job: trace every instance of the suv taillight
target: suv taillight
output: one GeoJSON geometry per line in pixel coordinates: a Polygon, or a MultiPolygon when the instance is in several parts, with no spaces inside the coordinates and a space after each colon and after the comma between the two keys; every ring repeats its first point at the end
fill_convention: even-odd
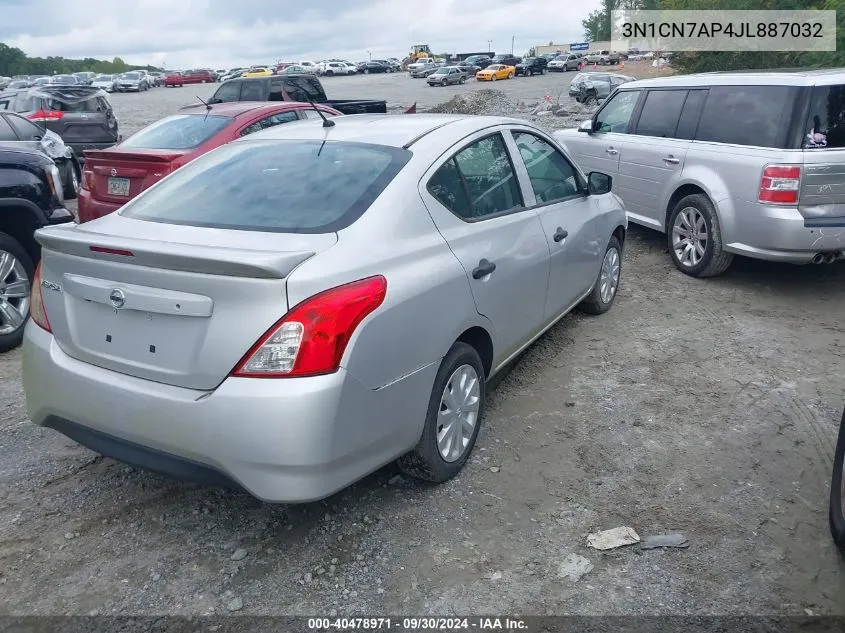
{"type": "Polygon", "coordinates": [[[382,304],[386,296],[387,282],[383,276],[374,276],[334,288],[318,294],[300,303],[271,328],[247,353],[231,374],[236,377],[278,378],[312,376],[332,373],[338,370],[343,353],[355,330],[362,320],[382,304]]]}
{"type": "Polygon", "coordinates": [[[763,203],[792,205],[797,204],[799,195],[801,171],[800,165],[769,165],[764,168],[761,179],[758,196],[758,201],[763,203]]]}
{"type": "Polygon", "coordinates": [[[41,289],[42,285],[41,268],[40,260],[36,267],[31,290],[30,303],[30,315],[33,321],[40,327],[48,332],[52,331],[43,303],[41,289]]]}
{"type": "Polygon", "coordinates": [[[60,119],[64,116],[64,112],[60,111],[51,111],[39,110],[32,114],[27,117],[32,121],[37,122],[46,122],[60,119]]]}

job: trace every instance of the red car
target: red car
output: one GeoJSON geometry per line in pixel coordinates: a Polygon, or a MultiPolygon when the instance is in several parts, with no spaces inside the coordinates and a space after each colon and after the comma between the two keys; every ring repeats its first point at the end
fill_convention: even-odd
{"type": "Polygon", "coordinates": [[[173,71],[166,73],[164,81],[164,86],[167,87],[173,86],[174,87],[180,87],[184,86],[185,82],[183,77],[180,72],[173,71]]]}
{"type": "Polygon", "coordinates": [[[215,73],[209,70],[201,69],[194,70],[182,71],[182,79],[185,84],[214,83],[217,81],[217,77],[215,73]]]}
{"type": "MultiPolygon", "coordinates": [[[[86,222],[113,212],[143,191],[188,162],[218,147],[243,136],[277,125],[304,119],[320,119],[319,115],[311,104],[294,102],[271,103],[261,102],[232,102],[214,105],[209,111],[202,105],[181,109],[179,113],[157,121],[109,149],[84,151],[85,159],[78,199],[79,222],[86,222]]],[[[315,104],[328,117],[343,115],[327,105],[315,104]]]]}

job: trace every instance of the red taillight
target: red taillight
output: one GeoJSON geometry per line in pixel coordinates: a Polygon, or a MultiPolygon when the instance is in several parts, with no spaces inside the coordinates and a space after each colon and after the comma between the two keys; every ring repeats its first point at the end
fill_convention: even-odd
{"type": "Polygon", "coordinates": [[[236,367],[232,375],[238,377],[251,377],[274,378],[311,376],[332,373],[338,370],[342,356],[353,333],[362,320],[382,304],[386,296],[387,282],[383,276],[374,276],[334,288],[307,299],[296,306],[278,322],[253,346],[236,367]]]}
{"type": "Polygon", "coordinates": [[[42,285],[41,268],[41,263],[39,262],[36,267],[31,290],[30,301],[30,313],[32,320],[40,327],[48,332],[52,331],[43,303],[41,289],[42,285]]]}
{"type": "Polygon", "coordinates": [[[759,202],[778,204],[797,204],[799,195],[801,171],[801,167],[796,165],[770,165],[765,167],[761,178],[758,198],[759,202]]]}
{"type": "Polygon", "coordinates": [[[61,119],[64,115],[64,113],[60,111],[50,111],[38,110],[38,111],[28,116],[29,119],[36,122],[46,122],[61,119]]]}
{"type": "Polygon", "coordinates": [[[114,255],[130,257],[134,257],[134,254],[130,251],[122,249],[117,249],[105,247],[94,246],[90,246],[90,251],[93,252],[114,255]]]}
{"type": "Polygon", "coordinates": [[[94,191],[95,181],[95,176],[93,170],[87,167],[83,168],[82,177],[81,187],[86,190],[90,191],[94,191]]]}

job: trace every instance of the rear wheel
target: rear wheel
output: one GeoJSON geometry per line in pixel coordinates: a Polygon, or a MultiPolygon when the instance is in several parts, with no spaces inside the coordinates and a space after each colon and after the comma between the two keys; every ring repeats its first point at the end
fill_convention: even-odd
{"type": "Polygon", "coordinates": [[[465,84],[467,80],[467,78],[466,77],[462,77],[460,80],[460,84],[465,84]]]}
{"type": "Polygon", "coordinates": [[[514,73],[512,72],[508,74],[508,79],[513,79],[514,77],[514,73]]]}
{"type": "Polygon", "coordinates": [[[80,176],[77,164],[71,160],[68,163],[63,184],[64,194],[65,199],[69,200],[76,199],[78,195],[80,176]]]}
{"type": "Polygon", "coordinates": [[[325,76],[333,76],[333,71],[329,70],[325,72],[325,76]]]}
{"type": "Polygon", "coordinates": [[[598,103],[597,94],[593,91],[589,91],[583,99],[583,103],[586,105],[595,105],[598,103]]]}
{"type": "Polygon", "coordinates": [[[430,397],[425,424],[420,440],[414,450],[398,459],[400,470],[411,476],[428,481],[440,483],[453,477],[463,468],[471,453],[477,437],[482,419],[486,389],[484,368],[478,353],[473,347],[459,342],[454,345],[444,358],[437,373],[430,397]]]}
{"type": "Polygon", "coordinates": [[[0,231],[0,353],[15,348],[21,343],[24,331],[24,326],[29,313],[30,284],[34,274],[34,264],[24,248],[12,237],[0,231]]]}
{"type": "Polygon", "coordinates": [[[834,467],[831,485],[831,492],[829,510],[829,517],[831,533],[834,541],[845,557],[845,433],[845,410],[840,425],[838,440],[834,458],[834,467]]]}
{"type": "Polygon", "coordinates": [[[670,216],[667,228],[668,245],[672,259],[679,270],[693,277],[709,277],[721,274],[729,267],[733,260],[733,254],[724,251],[719,220],[714,206],[705,194],[694,194],[685,197],[678,202],[670,216]]]}

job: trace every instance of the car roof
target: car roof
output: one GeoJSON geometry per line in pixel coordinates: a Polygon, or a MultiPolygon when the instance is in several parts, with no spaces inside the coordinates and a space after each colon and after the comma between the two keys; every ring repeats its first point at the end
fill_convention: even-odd
{"type": "MultiPolygon", "coordinates": [[[[307,108],[311,108],[310,104],[297,102],[263,102],[230,102],[214,104],[208,114],[213,115],[233,117],[233,118],[244,115],[248,113],[259,114],[263,111],[271,111],[275,110],[284,111],[307,108]]],[[[206,114],[207,110],[205,106],[201,104],[189,106],[180,109],[178,114],[206,114]]]]}
{"type": "Polygon", "coordinates": [[[817,69],[813,70],[789,69],[774,69],[772,70],[744,71],[727,71],[703,73],[640,80],[626,84],[624,89],[658,87],[701,87],[723,85],[772,85],[803,86],[845,84],[845,69],[817,69]]]}
{"type": "Polygon", "coordinates": [[[455,135],[460,138],[479,130],[499,124],[529,124],[523,121],[502,117],[437,114],[392,115],[382,114],[361,114],[336,117],[331,120],[336,124],[329,128],[325,128],[317,121],[312,121],[276,126],[253,134],[242,140],[322,140],[358,142],[397,147],[408,147],[431,132],[448,126],[455,131],[455,135]]]}

